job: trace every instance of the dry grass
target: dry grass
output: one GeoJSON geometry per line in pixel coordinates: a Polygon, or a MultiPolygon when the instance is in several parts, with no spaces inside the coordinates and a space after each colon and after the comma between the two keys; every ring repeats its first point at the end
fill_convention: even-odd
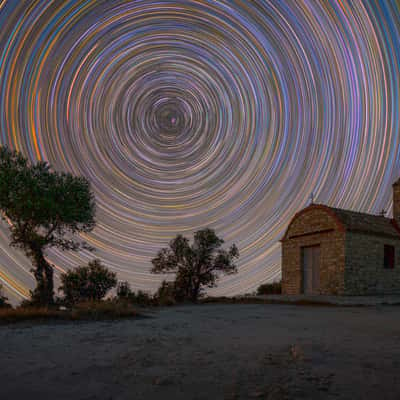
{"type": "Polygon", "coordinates": [[[100,302],[90,302],[78,304],[71,309],[63,310],[55,308],[24,307],[0,309],[0,324],[5,324],[26,321],[30,321],[45,322],[57,320],[68,320],[72,321],[83,320],[95,320],[116,319],[137,317],[139,314],[133,306],[125,302],[102,301],[100,302]]]}

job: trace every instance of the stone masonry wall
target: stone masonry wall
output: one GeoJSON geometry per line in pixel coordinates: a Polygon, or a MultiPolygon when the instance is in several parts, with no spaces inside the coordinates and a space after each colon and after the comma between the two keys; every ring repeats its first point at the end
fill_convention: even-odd
{"type": "Polygon", "coordinates": [[[323,210],[319,209],[311,209],[300,215],[292,221],[284,240],[282,242],[282,290],[284,294],[302,294],[302,272],[301,247],[305,246],[320,245],[320,294],[342,294],[344,291],[344,265],[345,257],[344,232],[340,231],[334,218],[330,214],[323,210]]]}
{"type": "Polygon", "coordinates": [[[346,232],[346,239],[345,252],[346,258],[345,281],[345,294],[353,295],[392,294],[400,294],[400,240],[392,238],[379,237],[355,232],[346,232]],[[384,244],[395,246],[395,264],[394,269],[384,269],[384,244]]]}

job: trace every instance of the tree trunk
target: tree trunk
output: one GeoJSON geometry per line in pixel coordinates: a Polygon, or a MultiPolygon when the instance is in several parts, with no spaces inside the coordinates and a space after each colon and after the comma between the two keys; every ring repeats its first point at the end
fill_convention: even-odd
{"type": "Polygon", "coordinates": [[[40,247],[32,246],[30,254],[35,268],[34,270],[34,274],[36,281],[36,287],[32,294],[32,300],[33,302],[43,306],[51,305],[54,301],[54,291],[53,274],[53,270],[52,266],[48,263],[44,257],[43,253],[43,249],[40,247]]]}

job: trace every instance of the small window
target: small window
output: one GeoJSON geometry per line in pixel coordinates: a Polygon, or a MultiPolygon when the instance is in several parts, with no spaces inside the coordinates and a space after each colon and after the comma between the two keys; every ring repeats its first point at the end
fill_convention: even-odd
{"type": "Polygon", "coordinates": [[[384,245],[384,268],[387,269],[392,269],[394,268],[395,260],[395,250],[394,246],[388,245],[384,245]]]}

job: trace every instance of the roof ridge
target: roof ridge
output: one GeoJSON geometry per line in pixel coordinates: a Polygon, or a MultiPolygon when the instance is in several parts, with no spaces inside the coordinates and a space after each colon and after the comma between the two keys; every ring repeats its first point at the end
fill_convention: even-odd
{"type": "Polygon", "coordinates": [[[345,212],[356,214],[364,215],[365,216],[383,218],[388,220],[392,220],[393,219],[382,215],[377,214],[373,214],[365,212],[342,208],[330,206],[325,204],[314,204],[312,205],[322,206],[330,209],[334,211],[345,212]]]}

